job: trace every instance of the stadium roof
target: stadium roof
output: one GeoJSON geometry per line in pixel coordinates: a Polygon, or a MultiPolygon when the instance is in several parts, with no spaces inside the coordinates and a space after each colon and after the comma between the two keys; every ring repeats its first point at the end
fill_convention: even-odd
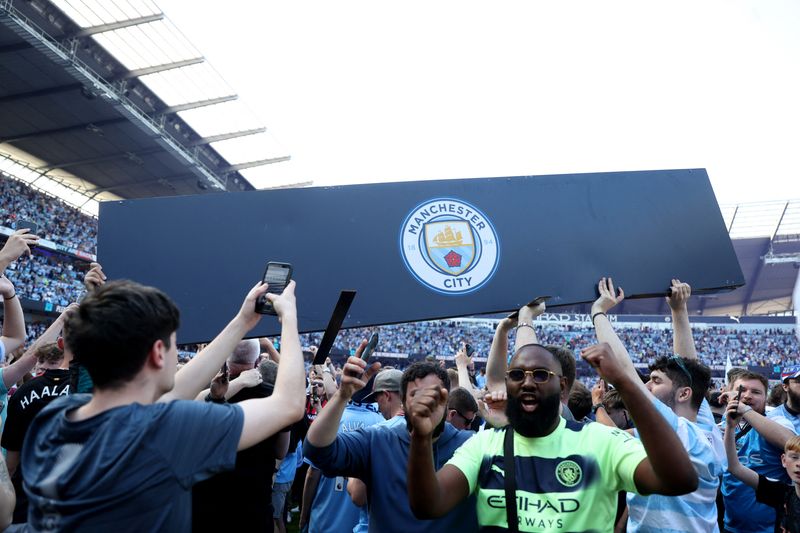
{"type": "Polygon", "coordinates": [[[0,152],[31,163],[33,169],[97,200],[200,193],[207,190],[252,190],[258,167],[289,158],[205,59],[150,0],[31,0],[0,5],[0,152]]]}

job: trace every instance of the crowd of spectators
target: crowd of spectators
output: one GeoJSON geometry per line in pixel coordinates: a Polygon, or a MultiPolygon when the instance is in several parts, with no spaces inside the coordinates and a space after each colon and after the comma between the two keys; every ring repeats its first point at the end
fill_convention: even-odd
{"type": "Polygon", "coordinates": [[[14,229],[16,220],[24,220],[37,223],[40,227],[39,236],[60,245],[90,253],[96,254],[97,220],[83,213],[79,210],[24,183],[0,173],[0,197],[4,198],[0,206],[0,225],[14,229]]]}
{"type": "Polygon", "coordinates": [[[44,251],[35,251],[31,255],[21,257],[15,262],[10,265],[6,271],[6,275],[16,287],[20,297],[24,299],[49,302],[58,305],[65,306],[78,300],[83,291],[82,279],[85,272],[80,267],[88,267],[88,264],[57,254],[44,251]]]}
{"type": "MultiPolygon", "coordinates": [[[[361,339],[369,337],[372,331],[378,331],[380,338],[378,350],[382,352],[442,356],[454,356],[460,341],[468,342],[475,348],[477,357],[487,357],[497,321],[486,320],[473,322],[437,321],[344,330],[339,334],[333,349],[352,354],[361,339]]],[[[798,354],[800,343],[791,329],[766,328],[756,330],[714,326],[703,329],[695,327],[694,334],[697,350],[703,363],[710,366],[725,366],[728,354],[733,365],[770,367],[781,365],[798,354]]],[[[672,350],[672,330],[647,326],[626,327],[621,323],[616,326],[623,343],[628,347],[632,359],[636,364],[650,361],[672,350]]],[[[536,326],[541,342],[549,345],[566,346],[576,354],[597,341],[594,332],[589,325],[541,323],[536,326]]],[[[312,333],[303,336],[304,346],[318,345],[322,334],[312,333]]]]}

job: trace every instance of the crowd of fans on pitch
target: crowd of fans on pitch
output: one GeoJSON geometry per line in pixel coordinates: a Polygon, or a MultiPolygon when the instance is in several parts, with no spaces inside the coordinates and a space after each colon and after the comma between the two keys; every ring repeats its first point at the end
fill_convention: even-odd
{"type": "Polygon", "coordinates": [[[514,319],[442,321],[342,331],[334,348],[350,356],[338,362],[315,356],[320,335],[299,335],[294,281],[282,295],[269,295],[283,328],[278,339],[241,340],[260,320],[255,303],[266,291],[259,285],[243,296],[241,309],[211,342],[184,353],[175,345],[180,313],[167,294],[126,280],[107,280],[100,264],[59,277],[57,259],[34,251],[37,238],[21,230],[0,247],[0,291],[4,315],[0,345],[0,446],[0,529],[11,531],[286,531],[291,523],[308,532],[529,531],[800,533],[800,371],[797,336],[787,330],[716,327],[693,330],[688,317],[689,285],[672,279],[670,327],[626,327],[608,318],[622,298],[608,278],[601,279],[588,324],[554,324],[537,320],[545,306],[525,306],[514,319]],[[51,323],[26,320],[19,297],[25,293],[54,299],[67,309],[51,323]],[[781,382],[771,388],[766,378],[743,367],[730,370],[721,388],[712,382],[709,364],[723,364],[728,356],[739,366],[781,366],[781,382]],[[381,338],[373,357],[365,356],[366,339],[376,330],[381,338]],[[397,353],[422,354],[421,361],[397,364],[397,353]],[[515,494],[515,506],[505,505],[507,490],[515,494]],[[60,295],[52,280],[66,283],[60,295]],[[576,365],[593,374],[577,376],[576,365]]]}
{"type": "Polygon", "coordinates": [[[23,220],[36,223],[40,229],[39,236],[63,246],[76,249],[96,255],[97,220],[75,208],[24,183],[0,173],[0,198],[4,199],[0,205],[0,225],[11,228],[15,227],[16,221],[23,220]]]}
{"type": "MultiPolygon", "coordinates": [[[[425,353],[425,330],[433,337],[436,350],[456,352],[453,362],[430,359],[408,365],[403,371],[363,356],[370,330],[350,331],[338,340],[352,355],[343,366],[316,359],[315,336],[299,336],[293,281],[282,295],[271,298],[282,325],[280,339],[240,340],[259,320],[254,304],[265,288],[253,288],[228,326],[209,344],[190,357],[177,354],[174,332],[180,324],[176,308],[164,293],[126,281],[108,281],[98,264],[81,279],[88,295],[49,324],[25,323],[15,286],[6,278],[0,278],[5,317],[0,350],[14,356],[0,371],[7,413],[1,439],[7,458],[0,462],[0,520],[14,531],[122,530],[203,531],[221,529],[285,532],[294,523],[303,531],[464,531],[494,530],[545,531],[727,531],[736,532],[800,531],[800,367],[783,368],[783,395],[771,398],[768,412],[766,379],[745,369],[733,369],[723,391],[713,390],[710,370],[697,359],[697,340],[712,338],[706,330],[693,335],[686,310],[690,287],[674,279],[671,330],[642,329],[639,337],[611,322],[607,315],[621,299],[604,278],[591,313],[593,328],[536,323],[544,306],[522,307],[517,318],[491,322],[440,322],[380,329],[382,351],[416,348],[425,353]],[[597,372],[591,390],[575,380],[576,355],[597,372]],[[631,354],[637,347],[651,368],[646,386],[634,368],[631,354]],[[467,341],[489,358],[482,372],[467,353],[467,341]],[[509,509],[501,495],[514,490],[521,505],[509,509]],[[718,523],[717,492],[723,505],[718,523]]],[[[17,234],[0,251],[0,268],[6,270],[28,248],[17,234]]],[[[747,340],[739,330],[719,333],[740,343],[747,340]]]]}

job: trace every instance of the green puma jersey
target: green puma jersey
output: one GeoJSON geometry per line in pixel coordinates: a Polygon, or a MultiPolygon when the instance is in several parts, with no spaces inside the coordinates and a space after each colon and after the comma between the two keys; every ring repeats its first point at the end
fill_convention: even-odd
{"type": "MultiPolygon", "coordinates": [[[[634,470],[647,455],[640,441],[623,431],[596,423],[584,424],[560,419],[557,429],[545,437],[527,438],[515,433],[514,448],[516,468],[516,493],[520,532],[613,532],[618,491],[636,492],[634,470]]],[[[507,530],[504,484],[504,468],[503,447],[505,428],[480,432],[462,445],[447,464],[457,467],[469,481],[470,495],[477,492],[478,518],[482,531],[507,530]]]]}

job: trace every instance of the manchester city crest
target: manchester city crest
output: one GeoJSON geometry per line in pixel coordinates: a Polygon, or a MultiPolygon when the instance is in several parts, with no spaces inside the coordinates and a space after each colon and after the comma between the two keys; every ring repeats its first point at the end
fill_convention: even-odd
{"type": "Polygon", "coordinates": [[[402,223],[400,238],[401,254],[406,266],[414,277],[428,288],[444,294],[465,294],[476,290],[486,283],[495,273],[499,260],[499,245],[496,231],[487,217],[475,207],[463,201],[447,198],[439,198],[426,201],[413,209],[402,223]]]}

